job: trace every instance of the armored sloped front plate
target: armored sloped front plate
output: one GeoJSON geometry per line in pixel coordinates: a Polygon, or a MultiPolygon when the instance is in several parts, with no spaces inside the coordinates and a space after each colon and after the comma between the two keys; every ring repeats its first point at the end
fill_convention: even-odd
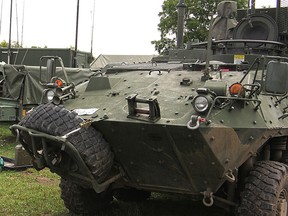
{"type": "Polygon", "coordinates": [[[107,89],[111,89],[111,85],[109,81],[108,77],[92,77],[89,82],[85,91],[87,92],[88,91],[103,90],[107,89]]]}
{"type": "Polygon", "coordinates": [[[114,86],[118,84],[121,80],[120,78],[112,78],[103,76],[101,77],[91,77],[85,91],[89,91],[106,90],[112,89],[114,86]]]}

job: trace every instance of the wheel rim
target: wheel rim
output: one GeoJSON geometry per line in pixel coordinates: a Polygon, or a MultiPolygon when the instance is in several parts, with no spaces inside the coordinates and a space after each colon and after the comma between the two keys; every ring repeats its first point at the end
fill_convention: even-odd
{"type": "Polygon", "coordinates": [[[278,200],[277,207],[277,216],[287,216],[287,192],[284,188],[280,193],[278,200]]]}

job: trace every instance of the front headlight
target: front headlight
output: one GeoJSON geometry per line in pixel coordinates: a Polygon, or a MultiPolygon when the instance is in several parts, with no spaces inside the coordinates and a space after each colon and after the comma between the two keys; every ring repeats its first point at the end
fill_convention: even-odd
{"type": "Polygon", "coordinates": [[[195,110],[195,111],[200,112],[205,112],[209,106],[209,102],[207,98],[204,96],[202,96],[198,95],[194,100],[193,106],[195,110]]]}
{"type": "Polygon", "coordinates": [[[48,90],[46,94],[47,99],[49,102],[52,101],[55,94],[53,90],[48,90]]]}
{"type": "Polygon", "coordinates": [[[52,101],[54,96],[55,96],[55,93],[53,89],[44,89],[43,93],[42,94],[41,103],[48,103],[52,101]]]}

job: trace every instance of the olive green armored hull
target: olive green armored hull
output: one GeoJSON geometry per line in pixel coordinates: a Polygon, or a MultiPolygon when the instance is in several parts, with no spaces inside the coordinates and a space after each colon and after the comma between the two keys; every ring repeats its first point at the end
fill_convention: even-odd
{"type": "MultiPolygon", "coordinates": [[[[124,67],[115,68],[104,76],[92,77],[89,82],[78,87],[76,98],[65,102],[65,108],[76,112],[84,119],[92,121],[92,126],[103,134],[105,140],[110,144],[116,160],[124,170],[127,184],[139,188],[161,191],[170,191],[182,193],[200,193],[209,188],[215,193],[226,180],[234,180],[233,172],[238,168],[248,159],[255,155],[268,140],[281,134],[287,134],[287,119],[283,117],[284,100],[278,107],[276,97],[259,93],[248,96],[249,92],[244,96],[231,96],[228,90],[228,86],[240,81],[245,74],[241,71],[211,72],[211,80],[201,81],[204,72],[183,70],[180,65],[175,64],[162,70],[161,65],[155,66],[136,65],[138,71],[134,71],[132,66],[126,68],[126,73],[124,67]],[[218,91],[217,99],[223,101],[222,108],[215,104],[203,113],[196,112],[192,105],[199,89],[210,85],[211,90],[218,91]],[[206,122],[200,122],[198,128],[192,129],[186,126],[193,115],[200,116],[206,122]]],[[[249,78],[254,76],[255,72],[251,71],[249,77],[245,78],[245,82],[252,82],[249,78]]]]}

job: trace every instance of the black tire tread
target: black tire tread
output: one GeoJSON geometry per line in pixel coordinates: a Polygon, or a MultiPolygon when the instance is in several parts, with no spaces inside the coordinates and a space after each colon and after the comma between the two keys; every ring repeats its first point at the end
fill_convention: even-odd
{"type": "Polygon", "coordinates": [[[92,189],[83,188],[80,186],[68,180],[61,178],[60,185],[59,184],[61,191],[61,198],[63,199],[65,206],[72,212],[70,213],[74,213],[82,215],[93,215],[97,212],[102,210],[109,205],[109,204],[113,199],[113,198],[112,194],[108,191],[98,194],[92,189]]]}
{"type": "MultiPolygon", "coordinates": [[[[107,175],[111,168],[113,164],[113,154],[108,143],[104,140],[101,134],[92,127],[88,127],[87,129],[82,128],[77,132],[74,133],[66,139],[74,145],[79,152],[84,161],[98,182],[103,181],[107,175]]],[[[77,114],[66,109],[62,106],[57,106],[53,104],[49,103],[50,104],[43,104],[33,109],[33,111],[26,116],[19,124],[31,129],[33,129],[52,135],[58,136],[62,136],[80,127],[79,124],[84,120],[77,115],[77,114]]]]}
{"type": "Polygon", "coordinates": [[[277,202],[279,194],[279,189],[284,182],[282,182],[287,180],[287,166],[281,163],[273,161],[261,161],[256,164],[254,168],[250,173],[246,180],[245,188],[241,194],[241,203],[238,209],[238,215],[244,216],[269,215],[269,216],[276,215],[277,209],[277,202]]]}

